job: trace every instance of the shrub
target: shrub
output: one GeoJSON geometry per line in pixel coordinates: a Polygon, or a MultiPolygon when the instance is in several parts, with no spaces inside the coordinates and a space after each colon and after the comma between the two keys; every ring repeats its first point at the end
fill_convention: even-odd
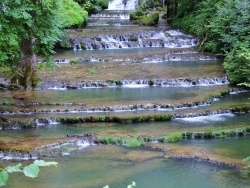
{"type": "Polygon", "coordinates": [[[145,13],[141,11],[137,11],[130,14],[130,20],[137,20],[141,19],[141,17],[145,16],[145,13]]]}
{"type": "Polygon", "coordinates": [[[143,20],[141,20],[143,25],[150,26],[154,26],[158,24],[159,18],[159,13],[155,13],[150,16],[146,16],[141,19],[143,20]]]}

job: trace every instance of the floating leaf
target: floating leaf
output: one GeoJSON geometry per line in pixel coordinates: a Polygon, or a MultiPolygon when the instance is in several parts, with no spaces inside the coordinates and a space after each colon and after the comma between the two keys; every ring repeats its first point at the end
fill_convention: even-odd
{"type": "Polygon", "coordinates": [[[20,163],[15,166],[9,166],[5,168],[6,171],[10,173],[17,172],[24,172],[19,168],[23,165],[20,163]]]}
{"type": "Polygon", "coordinates": [[[52,166],[53,165],[57,167],[58,163],[56,162],[46,162],[43,160],[35,160],[34,163],[35,165],[40,166],[52,166]]]}
{"type": "Polygon", "coordinates": [[[6,185],[6,183],[8,179],[9,175],[7,171],[6,170],[2,170],[2,172],[0,168],[0,186],[6,185]]]}
{"type": "Polygon", "coordinates": [[[33,178],[38,177],[39,172],[39,168],[38,165],[34,164],[30,164],[32,165],[26,166],[23,170],[23,171],[25,175],[25,176],[33,178]]]}

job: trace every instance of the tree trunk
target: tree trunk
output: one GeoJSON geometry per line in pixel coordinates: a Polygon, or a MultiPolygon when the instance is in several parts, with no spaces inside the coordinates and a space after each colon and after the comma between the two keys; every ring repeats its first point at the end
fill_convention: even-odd
{"type": "Polygon", "coordinates": [[[36,54],[34,52],[34,44],[35,40],[34,38],[30,39],[26,39],[22,38],[21,43],[21,53],[22,53],[20,61],[18,63],[18,72],[16,72],[12,79],[12,83],[14,83],[18,85],[24,86],[25,89],[29,88],[31,86],[32,88],[36,87],[38,80],[37,72],[35,67],[37,60],[36,54]]]}
{"type": "Polygon", "coordinates": [[[175,0],[174,13],[175,16],[177,14],[178,4],[178,0],[175,0]]]}
{"type": "Polygon", "coordinates": [[[168,0],[166,4],[167,8],[167,19],[169,19],[171,14],[171,6],[170,8],[171,4],[168,0]]]}

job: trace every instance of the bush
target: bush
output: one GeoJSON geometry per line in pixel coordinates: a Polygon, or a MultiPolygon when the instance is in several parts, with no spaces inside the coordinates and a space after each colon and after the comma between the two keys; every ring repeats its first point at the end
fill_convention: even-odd
{"type": "Polygon", "coordinates": [[[150,16],[146,16],[141,19],[142,24],[146,26],[154,26],[158,24],[159,20],[159,13],[155,13],[150,16]]]}
{"type": "Polygon", "coordinates": [[[145,17],[145,13],[141,11],[137,11],[130,14],[130,20],[140,20],[144,15],[145,17]]]}

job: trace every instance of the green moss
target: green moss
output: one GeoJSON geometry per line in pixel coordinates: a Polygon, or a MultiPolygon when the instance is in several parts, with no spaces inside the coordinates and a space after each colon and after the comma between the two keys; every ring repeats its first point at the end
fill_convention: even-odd
{"type": "Polygon", "coordinates": [[[155,13],[149,16],[146,16],[141,19],[141,23],[146,26],[154,26],[158,24],[159,18],[159,13],[155,13]]]}
{"type": "Polygon", "coordinates": [[[215,134],[213,133],[211,132],[213,131],[207,131],[205,132],[204,133],[204,138],[208,139],[215,138],[215,134]]]}
{"type": "Polygon", "coordinates": [[[2,99],[2,105],[9,105],[10,104],[9,100],[5,99],[2,99]]]}
{"type": "Polygon", "coordinates": [[[95,75],[97,74],[97,71],[94,69],[89,69],[88,72],[88,74],[95,75]]]}
{"type": "Polygon", "coordinates": [[[106,137],[101,137],[100,139],[100,143],[105,144],[113,144],[113,145],[117,144],[119,139],[116,137],[108,136],[104,136],[106,137]]]}
{"type": "Polygon", "coordinates": [[[149,81],[149,85],[152,86],[154,85],[154,81],[150,80],[149,81]]]}
{"type": "Polygon", "coordinates": [[[248,133],[250,133],[250,127],[246,127],[245,131],[248,133]]]}
{"type": "Polygon", "coordinates": [[[194,133],[194,138],[199,139],[201,139],[203,137],[203,133],[194,133]]]}
{"type": "Polygon", "coordinates": [[[138,41],[138,38],[134,36],[131,36],[130,39],[130,41],[138,41]]]}
{"type": "Polygon", "coordinates": [[[78,64],[78,61],[75,59],[71,59],[73,60],[70,60],[69,64],[72,65],[78,64]]]}
{"type": "Polygon", "coordinates": [[[190,139],[191,137],[192,139],[193,133],[191,132],[187,132],[186,135],[186,137],[190,139]]]}
{"type": "Polygon", "coordinates": [[[171,132],[173,133],[169,133],[166,138],[166,141],[169,142],[174,142],[182,140],[182,133],[178,132],[171,132]]]}
{"type": "Polygon", "coordinates": [[[123,85],[122,81],[118,80],[116,80],[115,83],[118,87],[119,86],[123,85]]]}
{"type": "Polygon", "coordinates": [[[86,50],[87,48],[86,49],[86,44],[82,42],[81,45],[82,50],[86,50]]]}
{"type": "Polygon", "coordinates": [[[137,147],[141,146],[141,142],[135,138],[124,138],[122,141],[123,145],[125,145],[127,147],[137,147]]]}

